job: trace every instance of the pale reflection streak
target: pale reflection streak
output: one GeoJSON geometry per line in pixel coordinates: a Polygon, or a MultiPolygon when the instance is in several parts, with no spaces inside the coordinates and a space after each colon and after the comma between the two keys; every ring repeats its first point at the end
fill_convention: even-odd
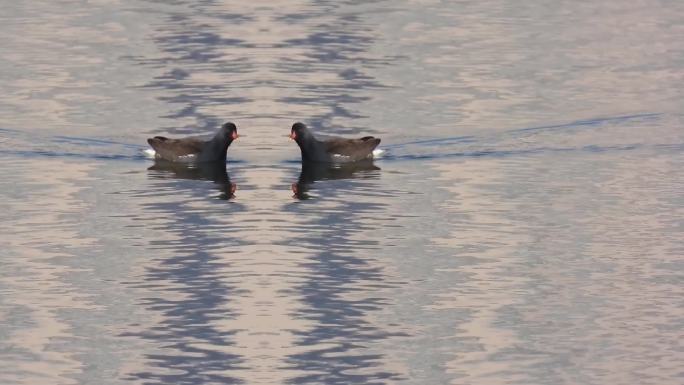
{"type": "MultiPolygon", "coordinates": [[[[513,381],[524,381],[525,377],[516,372],[523,361],[528,365],[536,363],[533,357],[519,357],[514,365],[510,361],[491,359],[500,352],[516,348],[521,342],[514,332],[497,326],[501,310],[522,301],[516,294],[523,290],[528,279],[515,274],[514,267],[522,262],[516,254],[519,245],[530,242],[531,238],[524,228],[524,224],[509,217],[507,213],[516,211],[516,203],[485,192],[501,190],[502,186],[501,159],[482,159],[460,162],[456,165],[440,164],[433,166],[440,173],[437,178],[453,198],[442,203],[441,208],[450,216],[463,219],[452,221],[449,237],[436,238],[431,241],[447,250],[461,250],[452,257],[472,261],[450,270],[463,275],[464,279],[451,287],[450,291],[437,294],[433,304],[428,307],[434,311],[459,309],[467,312],[468,316],[464,322],[457,324],[454,334],[464,345],[452,345],[452,361],[447,363],[445,368],[452,376],[451,384],[470,384],[486,380],[488,384],[504,384],[513,381]]],[[[442,273],[449,273],[449,270],[437,269],[442,273]]],[[[506,159],[505,164],[510,164],[512,160],[506,159]]]]}
{"type": "Polygon", "coordinates": [[[406,53],[406,59],[393,62],[391,68],[368,71],[387,85],[398,85],[383,92],[383,97],[369,100],[362,111],[373,111],[368,120],[372,126],[383,126],[390,115],[405,131],[417,126],[436,134],[446,132],[457,135],[477,131],[481,132],[534,125],[538,122],[563,122],[599,116],[615,116],[638,112],[678,112],[682,110],[682,91],[669,85],[682,82],[681,65],[681,30],[682,6],[656,1],[646,1],[627,5],[616,2],[593,3],[533,1],[522,4],[493,0],[452,2],[412,1],[381,14],[368,13],[367,23],[374,23],[387,39],[370,50],[375,54],[406,53]],[[411,80],[419,72],[419,80],[411,80]]]}
{"type": "Polygon", "coordinates": [[[436,243],[459,251],[458,258],[471,258],[472,262],[451,270],[468,277],[437,297],[433,309],[465,309],[470,315],[454,329],[454,338],[468,343],[453,346],[452,359],[447,366],[454,384],[525,382],[529,383],[582,383],[604,382],[628,384],[636,378],[642,383],[669,383],[677,374],[676,359],[663,358],[646,365],[640,358],[648,351],[674,352],[678,332],[670,328],[677,323],[675,298],[682,290],[666,283],[674,274],[670,268],[675,262],[670,251],[677,246],[675,201],[663,200],[670,158],[647,153],[631,153],[625,163],[615,162],[621,154],[607,153],[592,159],[592,173],[586,171],[586,157],[519,156],[514,158],[465,159],[456,166],[438,165],[445,187],[456,197],[441,206],[457,219],[451,221],[452,235],[436,243]],[[625,223],[637,231],[623,234],[625,223]],[[614,357],[624,357],[619,364],[614,357]]]}
{"type": "Polygon", "coordinates": [[[3,236],[3,242],[2,295],[3,312],[0,316],[6,333],[0,341],[3,358],[0,363],[0,383],[33,385],[43,383],[76,384],[77,380],[73,378],[82,372],[83,365],[76,352],[64,351],[55,347],[56,343],[75,338],[73,327],[59,315],[64,310],[93,310],[98,308],[64,278],[78,271],[59,261],[73,256],[68,249],[93,246],[94,240],[82,237],[76,230],[76,224],[65,220],[65,216],[77,213],[84,209],[83,204],[76,196],[82,189],[77,183],[87,178],[90,166],[57,160],[33,160],[23,159],[15,164],[3,158],[3,168],[0,172],[0,189],[3,193],[2,203],[12,210],[1,210],[12,217],[0,221],[0,232],[3,236]],[[21,204],[28,198],[32,200],[32,205],[21,204]],[[21,174],[14,172],[10,174],[7,170],[23,170],[21,174]],[[21,186],[20,190],[14,189],[16,185],[21,186]],[[55,167],[59,169],[59,173],[54,172],[55,167]]]}
{"type": "Polygon", "coordinates": [[[247,211],[236,216],[237,223],[243,221],[249,224],[250,230],[236,233],[243,244],[229,255],[232,267],[228,273],[234,280],[236,289],[246,294],[232,300],[231,307],[240,310],[236,317],[224,322],[225,327],[236,330],[234,351],[244,359],[246,371],[235,373],[248,384],[281,384],[302,373],[286,366],[287,357],[304,350],[295,344],[296,331],[311,328],[310,320],[292,317],[304,306],[293,288],[306,279],[308,268],[302,263],[310,251],[302,245],[288,245],[286,240],[296,237],[298,224],[305,220],[282,211],[282,203],[290,199],[288,185],[273,183],[282,179],[287,170],[269,167],[255,168],[251,167],[243,173],[245,188],[238,191],[235,200],[244,203],[247,211]]]}
{"type": "MultiPolygon", "coordinates": [[[[539,231],[537,244],[530,248],[530,255],[545,261],[534,265],[530,276],[534,278],[538,296],[528,298],[520,308],[515,329],[518,334],[528,336],[532,348],[547,353],[547,362],[562,363],[562,369],[548,372],[570,382],[596,379],[615,384],[630,384],[636,381],[645,384],[670,383],[680,372],[676,352],[681,333],[674,325],[681,324],[675,299],[684,294],[681,287],[673,286],[678,254],[671,251],[681,246],[681,234],[676,224],[681,215],[681,205],[673,198],[672,189],[682,184],[669,180],[674,162],[681,162],[681,156],[671,156],[650,152],[635,152],[628,155],[605,154],[592,160],[592,172],[587,173],[583,166],[588,160],[575,158],[552,160],[539,168],[542,175],[555,183],[536,196],[542,199],[540,207],[550,207],[545,214],[550,218],[536,225],[539,231]],[[661,352],[659,358],[646,362],[641,359],[656,351],[661,352]],[[544,204],[551,198],[554,205],[544,204]]],[[[531,207],[528,214],[537,222],[541,216],[531,207]]]]}
{"type": "Polygon", "coordinates": [[[137,82],[154,76],[154,71],[133,70],[119,57],[143,51],[154,52],[153,46],[139,36],[146,35],[151,20],[131,11],[115,1],[81,3],[72,7],[49,1],[38,1],[30,4],[15,2],[5,4],[0,30],[3,35],[13,37],[3,42],[4,59],[8,62],[0,74],[4,90],[0,95],[0,116],[4,122],[25,132],[76,134],[87,132],[92,136],[105,135],[138,129],[156,119],[159,114],[159,104],[143,95],[130,91],[126,86],[135,86],[137,82]],[[122,116],[135,116],[134,126],[122,123],[122,116]],[[139,109],[144,102],[146,109],[139,109]]]}

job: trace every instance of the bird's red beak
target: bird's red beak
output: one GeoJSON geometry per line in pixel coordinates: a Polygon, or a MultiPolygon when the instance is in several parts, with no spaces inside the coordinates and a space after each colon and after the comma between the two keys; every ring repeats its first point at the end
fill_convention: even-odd
{"type": "Polygon", "coordinates": [[[236,140],[239,136],[237,132],[238,131],[233,131],[231,135],[231,139],[234,140],[236,140]]]}
{"type": "Polygon", "coordinates": [[[295,131],[291,131],[291,133],[289,137],[290,137],[290,139],[294,140],[296,139],[296,135],[295,131]]]}

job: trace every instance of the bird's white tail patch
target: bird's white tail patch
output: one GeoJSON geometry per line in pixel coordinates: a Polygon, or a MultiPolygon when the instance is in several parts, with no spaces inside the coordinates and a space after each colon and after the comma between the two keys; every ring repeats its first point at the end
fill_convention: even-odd
{"type": "Polygon", "coordinates": [[[142,151],[145,157],[153,159],[156,157],[156,151],[152,149],[146,149],[142,151]]]}
{"type": "Polygon", "coordinates": [[[374,159],[377,159],[382,157],[382,156],[385,152],[385,150],[381,149],[374,149],[372,153],[374,159]]]}

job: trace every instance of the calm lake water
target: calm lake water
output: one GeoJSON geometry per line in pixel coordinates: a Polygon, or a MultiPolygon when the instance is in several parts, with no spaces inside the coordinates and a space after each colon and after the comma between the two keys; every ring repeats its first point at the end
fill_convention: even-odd
{"type": "Polygon", "coordinates": [[[8,385],[129,384],[683,384],[684,378],[684,4],[680,1],[290,1],[286,2],[154,1],[4,1],[0,18],[0,383],[8,385]],[[298,147],[286,138],[293,121],[304,121],[321,134],[381,136],[385,156],[371,164],[337,169],[300,167],[298,147]],[[242,136],[229,150],[227,167],[180,168],[157,164],[143,155],[147,136],[208,134],[228,120],[236,122],[242,136]]]}

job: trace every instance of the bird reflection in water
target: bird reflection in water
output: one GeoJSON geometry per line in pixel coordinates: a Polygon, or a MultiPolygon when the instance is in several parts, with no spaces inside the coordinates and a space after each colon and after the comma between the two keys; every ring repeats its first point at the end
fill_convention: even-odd
{"type": "Polygon", "coordinates": [[[225,162],[212,162],[188,164],[171,162],[161,159],[157,159],[154,164],[147,170],[161,171],[173,178],[195,180],[204,180],[213,181],[217,186],[219,191],[221,192],[218,198],[224,200],[230,200],[235,198],[236,184],[231,182],[227,171],[225,162]]]}
{"type": "Polygon", "coordinates": [[[297,183],[292,183],[291,187],[294,194],[293,197],[303,201],[312,198],[308,193],[315,181],[328,180],[362,178],[369,171],[381,170],[380,168],[374,165],[373,161],[371,159],[352,163],[337,164],[310,162],[302,162],[302,169],[297,183]]]}

